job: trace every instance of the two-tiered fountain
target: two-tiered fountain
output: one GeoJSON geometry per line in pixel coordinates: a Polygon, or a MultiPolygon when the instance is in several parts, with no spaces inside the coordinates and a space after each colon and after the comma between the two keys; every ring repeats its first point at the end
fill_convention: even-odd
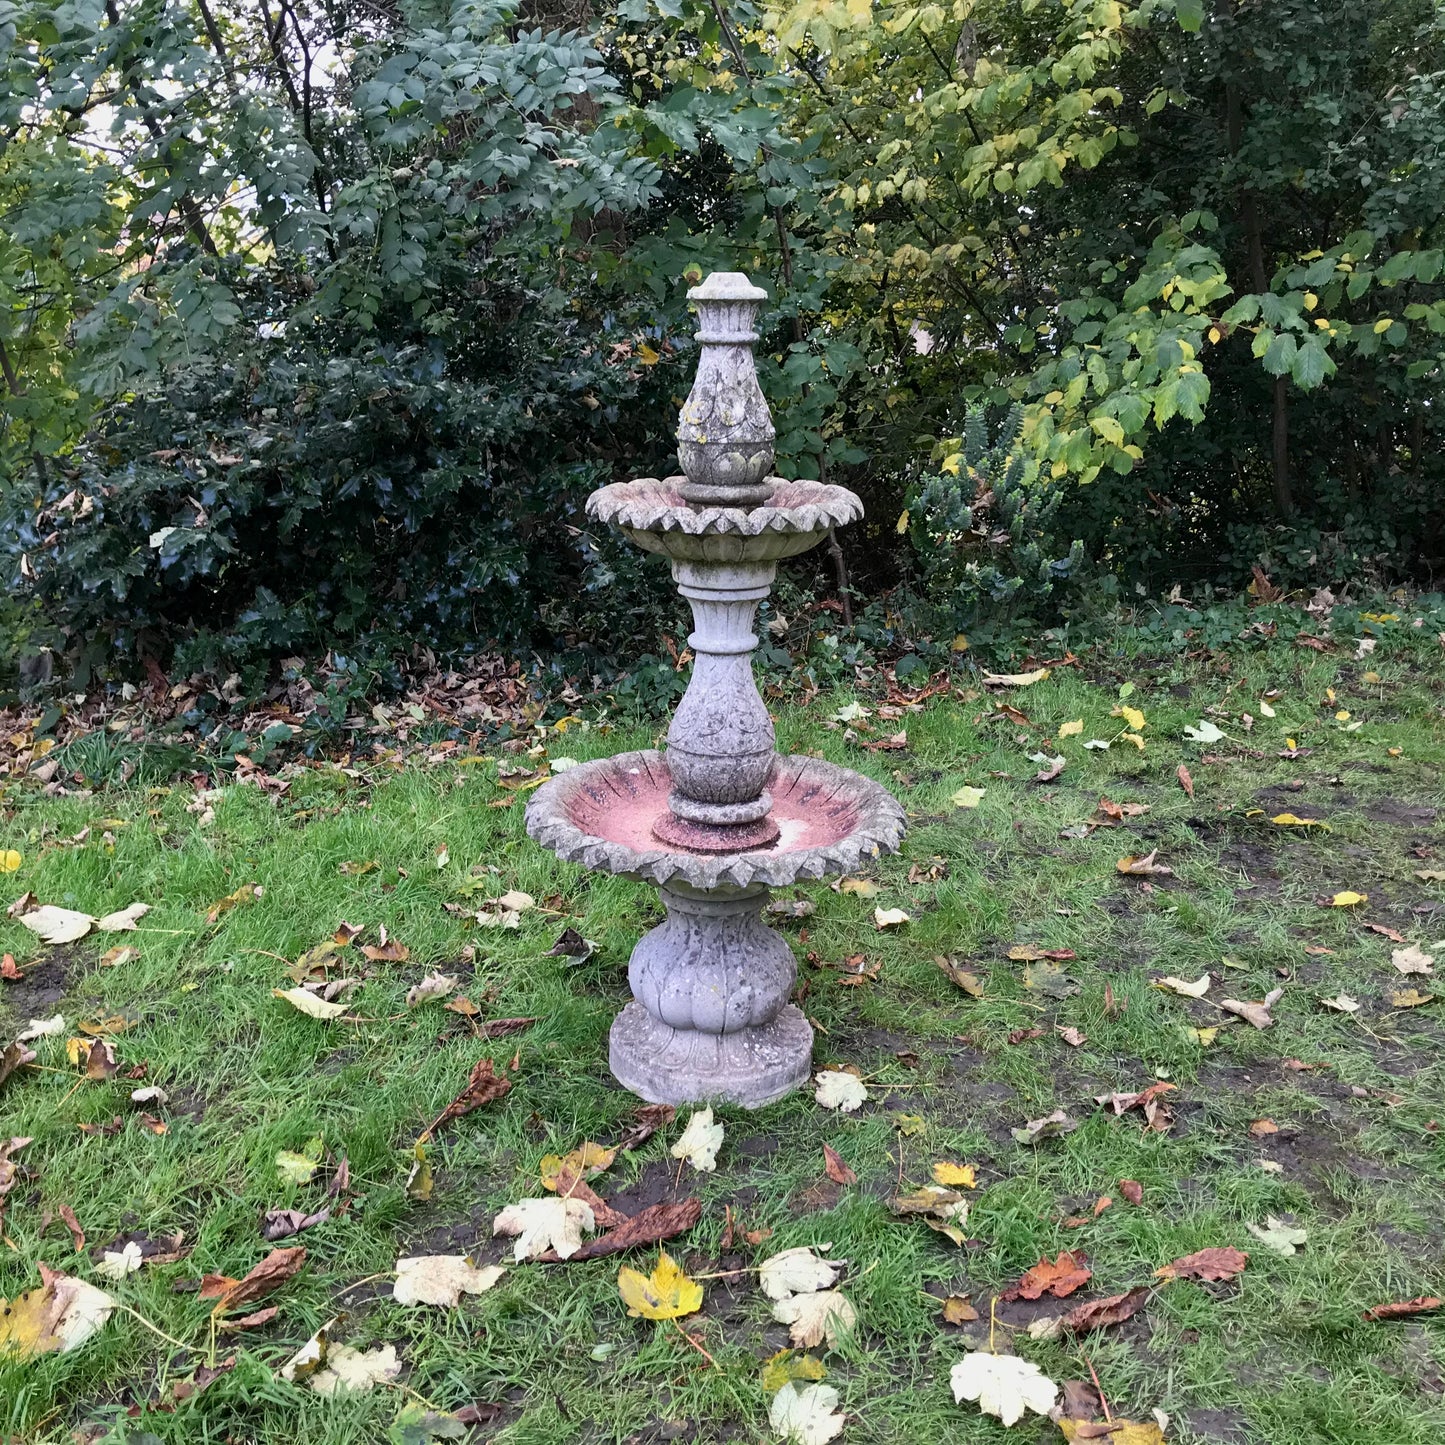
{"type": "Polygon", "coordinates": [[[771,477],[775,431],[753,367],[754,318],[766,294],[740,273],[717,273],[687,293],[697,306],[701,350],[696,379],[681,414],[678,453],[685,476],[608,485],[591,494],[588,515],[617,526],[644,549],[666,555],[694,617],[692,678],[669,728],[667,751],[632,752],[575,766],[539,787],[526,813],[530,836],[565,860],[658,885],[668,917],[639,941],[630,959],[629,978],[634,998],[613,1023],[610,1040],[611,1071],[625,1087],[651,1102],[680,1103],[720,1098],[753,1107],[773,1101],[809,1079],[813,1030],[789,997],[797,974],[790,947],[760,916],[771,888],[850,871],[865,859],[896,849],[905,829],[903,809],[880,784],[819,759],[776,754],[773,726],[752,677],[753,615],[771,590],[779,559],[814,548],[830,530],[862,516],[860,499],[842,487],[771,477]]]}

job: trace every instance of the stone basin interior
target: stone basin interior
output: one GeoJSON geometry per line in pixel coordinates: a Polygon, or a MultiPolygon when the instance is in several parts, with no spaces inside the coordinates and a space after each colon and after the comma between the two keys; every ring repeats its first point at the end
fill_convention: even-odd
{"type": "MultiPolygon", "coordinates": [[[[795,509],[819,503],[820,495],[838,491],[812,479],[795,481],[774,477],[768,479],[774,489],[766,500],[753,506],[741,507],[742,511],[795,509]]],[[[678,476],[664,479],[639,478],[625,485],[641,490],[655,503],[688,512],[715,510],[723,504],[699,504],[688,501],[677,488],[686,478],[678,476]]]]}
{"type": "MultiPolygon", "coordinates": [[[[652,826],[669,811],[668,800],[673,785],[665,761],[629,761],[619,757],[616,767],[592,770],[566,801],[565,811],[572,824],[588,835],[643,852],[689,852],[657,840],[652,826]]],[[[811,758],[780,757],[768,784],[773,800],[772,821],[779,827],[779,839],[756,852],[781,853],[829,847],[846,839],[860,823],[858,794],[842,778],[824,779],[808,775],[811,758]]]]}

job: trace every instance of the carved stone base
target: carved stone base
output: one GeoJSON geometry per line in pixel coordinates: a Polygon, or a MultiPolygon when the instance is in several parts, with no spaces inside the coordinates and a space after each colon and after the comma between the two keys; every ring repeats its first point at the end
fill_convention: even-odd
{"type": "Polygon", "coordinates": [[[726,1034],[713,1034],[670,1026],[653,1017],[635,1000],[615,1020],[610,1033],[610,1068],[619,1083],[648,1102],[681,1105],[722,1099],[751,1109],[773,1102],[806,1083],[810,1075],[813,1031],[797,1006],[785,1005],[771,1023],[726,1034]]]}

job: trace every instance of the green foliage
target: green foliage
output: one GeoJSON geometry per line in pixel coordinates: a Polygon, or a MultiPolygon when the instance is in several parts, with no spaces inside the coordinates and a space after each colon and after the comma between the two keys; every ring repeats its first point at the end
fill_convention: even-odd
{"type": "Polygon", "coordinates": [[[925,477],[917,499],[918,521],[910,526],[922,566],[925,596],[950,627],[969,627],[982,618],[1046,599],[1078,572],[1084,549],[1077,539],[1062,557],[1052,531],[1062,494],[1059,488],[1040,483],[1019,449],[1024,424],[1023,407],[1013,406],[996,437],[990,441],[984,408],[970,407],[965,420],[961,449],[946,471],[925,477]]]}

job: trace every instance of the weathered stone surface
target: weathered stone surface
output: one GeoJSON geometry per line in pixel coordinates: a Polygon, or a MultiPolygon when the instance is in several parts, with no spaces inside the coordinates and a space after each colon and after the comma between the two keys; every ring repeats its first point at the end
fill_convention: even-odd
{"type": "Polygon", "coordinates": [[[539,787],[525,813],[529,835],[567,861],[659,884],[668,915],[634,949],[629,971],[634,998],[611,1028],[610,1064],[620,1083],[651,1102],[686,1103],[716,1098],[756,1108],[800,1086],[811,1074],[812,1029],[788,999],[796,973],[790,947],[760,919],[768,888],[847,871],[898,845],[905,828],[903,809],[879,783],[816,758],[776,756],[773,728],[752,674],[753,616],[772,586],[778,561],[814,547],[833,528],[862,516],[860,499],[844,488],[771,478],[774,432],[752,362],[753,318],[766,294],[736,273],[724,273],[689,292],[699,310],[700,369],[680,419],[679,454],[686,476],[605,486],[588,499],[589,516],[616,525],[642,547],[669,557],[679,590],[693,608],[693,675],[668,731],[668,752],[634,752],[575,766],[539,787]]]}

